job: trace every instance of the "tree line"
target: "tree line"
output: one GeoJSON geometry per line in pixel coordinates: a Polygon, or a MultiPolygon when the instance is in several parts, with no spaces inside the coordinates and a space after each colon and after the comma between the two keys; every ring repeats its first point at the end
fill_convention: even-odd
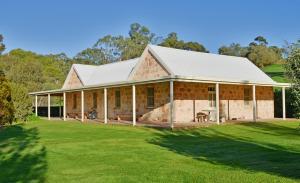
{"type": "MultiPolygon", "coordinates": [[[[158,36],[145,26],[135,23],[130,25],[128,35],[124,36],[120,35],[107,35],[97,40],[94,45],[81,51],[72,58],[63,53],[57,54],[50,54],[44,55],[21,49],[16,49],[4,54],[5,46],[2,35],[0,33],[0,82],[1,86],[0,91],[0,125],[15,120],[26,120],[32,113],[32,100],[28,95],[29,92],[61,88],[68,72],[72,64],[76,63],[98,65],[121,61],[139,57],[148,44],[154,44],[174,48],[208,53],[209,51],[204,45],[196,41],[186,41],[179,38],[176,32],[171,32],[165,37],[158,36]],[[11,113],[11,117],[6,116],[11,113]],[[8,109],[5,112],[4,108],[8,109]]],[[[262,36],[258,36],[246,46],[242,46],[238,43],[234,43],[222,46],[218,49],[219,54],[234,56],[246,57],[259,67],[264,67],[271,64],[286,63],[289,57],[300,45],[300,41],[280,47],[269,45],[267,39],[262,36]]],[[[42,97],[39,101],[40,105],[47,102],[42,97]]]]}

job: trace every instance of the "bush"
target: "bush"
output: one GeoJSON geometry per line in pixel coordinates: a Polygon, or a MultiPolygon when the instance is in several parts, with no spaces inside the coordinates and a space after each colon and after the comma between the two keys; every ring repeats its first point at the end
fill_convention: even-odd
{"type": "Polygon", "coordinates": [[[13,103],[11,95],[11,89],[9,83],[5,77],[4,71],[0,70],[0,110],[0,126],[2,126],[8,123],[11,124],[14,120],[14,112],[15,112],[13,103]]]}
{"type": "Polygon", "coordinates": [[[15,118],[18,120],[22,121],[26,121],[30,114],[31,116],[32,112],[32,102],[28,94],[28,90],[22,85],[13,83],[10,83],[11,88],[12,92],[12,97],[13,103],[15,110],[15,118]]]}

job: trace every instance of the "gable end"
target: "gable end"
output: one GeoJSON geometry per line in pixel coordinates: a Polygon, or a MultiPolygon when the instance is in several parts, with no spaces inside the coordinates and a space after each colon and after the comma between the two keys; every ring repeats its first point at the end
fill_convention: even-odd
{"type": "Polygon", "coordinates": [[[83,84],[78,75],[78,74],[74,68],[75,67],[72,67],[68,74],[67,78],[66,79],[62,88],[63,89],[67,89],[78,88],[83,87],[83,84]]]}
{"type": "Polygon", "coordinates": [[[143,55],[138,63],[132,74],[130,77],[130,79],[135,80],[144,80],[155,79],[160,78],[164,76],[169,76],[170,74],[167,70],[158,60],[149,50],[144,50],[147,51],[143,53],[143,55]]]}

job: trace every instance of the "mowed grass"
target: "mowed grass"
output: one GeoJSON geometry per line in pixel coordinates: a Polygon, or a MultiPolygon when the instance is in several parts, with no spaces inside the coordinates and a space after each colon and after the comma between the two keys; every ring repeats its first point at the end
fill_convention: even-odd
{"type": "Polygon", "coordinates": [[[185,130],[154,129],[154,128],[96,124],[83,124],[74,121],[70,122],[40,120],[11,126],[0,130],[0,182],[140,182],[252,182],[296,182],[300,180],[300,133],[297,129],[299,122],[248,123],[214,126],[204,128],[185,130]]]}
{"type": "Polygon", "coordinates": [[[288,82],[288,81],[284,74],[284,68],[282,64],[272,64],[274,65],[270,65],[263,68],[262,70],[268,75],[275,81],[280,82],[288,82]]]}

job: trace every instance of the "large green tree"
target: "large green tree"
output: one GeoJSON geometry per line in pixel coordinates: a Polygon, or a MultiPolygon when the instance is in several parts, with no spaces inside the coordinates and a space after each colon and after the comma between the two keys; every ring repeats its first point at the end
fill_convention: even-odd
{"type": "Polygon", "coordinates": [[[292,83],[292,88],[291,86],[292,93],[291,91],[292,97],[292,105],[294,109],[295,114],[294,112],[295,117],[300,118],[300,49],[298,48],[294,48],[291,52],[291,53],[287,59],[285,64],[286,74],[292,83]]]}
{"type": "Polygon", "coordinates": [[[173,32],[169,34],[168,34],[167,38],[164,39],[159,45],[161,46],[174,48],[188,50],[192,51],[205,52],[209,52],[203,45],[197,42],[187,42],[178,39],[177,33],[173,32]]]}
{"type": "MultiPolygon", "coordinates": [[[[61,88],[72,63],[76,62],[71,60],[63,53],[60,54],[42,55],[20,49],[16,49],[9,52],[0,56],[0,68],[2,68],[6,74],[7,78],[12,89],[12,97],[15,110],[16,111],[15,116],[17,120],[26,120],[31,113],[32,109],[32,100],[29,98],[28,93],[29,92],[54,89],[61,88]]],[[[39,99],[39,105],[46,105],[47,101],[45,98],[41,97],[39,99]]],[[[56,103],[57,99],[52,102],[56,103]]]]}
{"type": "Polygon", "coordinates": [[[233,43],[228,46],[223,46],[219,48],[218,53],[224,55],[234,56],[245,57],[248,52],[248,47],[243,47],[239,44],[237,43],[233,43]]]}
{"type": "Polygon", "coordinates": [[[0,126],[4,126],[3,125],[8,123],[11,124],[14,120],[14,112],[15,112],[11,94],[11,89],[8,81],[5,76],[4,72],[1,69],[0,71],[0,111],[0,126]]]}
{"type": "Polygon", "coordinates": [[[254,40],[253,42],[249,43],[249,45],[244,47],[237,43],[232,43],[231,45],[227,46],[223,46],[219,48],[219,54],[234,56],[239,56],[248,58],[252,62],[259,67],[263,67],[268,65],[282,63],[283,61],[283,49],[276,46],[268,46],[268,42],[267,39],[262,36],[257,36],[254,40]]]}
{"type": "Polygon", "coordinates": [[[104,51],[100,50],[102,49],[94,48],[88,48],[84,50],[77,54],[74,58],[77,62],[82,63],[95,65],[99,65],[108,63],[109,61],[106,57],[104,51]]]}
{"type": "Polygon", "coordinates": [[[106,62],[111,62],[130,59],[135,58],[140,56],[145,48],[148,44],[154,44],[159,38],[155,36],[155,34],[151,32],[148,28],[137,23],[133,23],[135,24],[131,24],[129,33],[128,37],[124,36],[114,36],[110,35],[104,36],[105,37],[99,39],[94,46],[94,48],[96,48],[102,51],[103,53],[103,61],[106,62]]]}

